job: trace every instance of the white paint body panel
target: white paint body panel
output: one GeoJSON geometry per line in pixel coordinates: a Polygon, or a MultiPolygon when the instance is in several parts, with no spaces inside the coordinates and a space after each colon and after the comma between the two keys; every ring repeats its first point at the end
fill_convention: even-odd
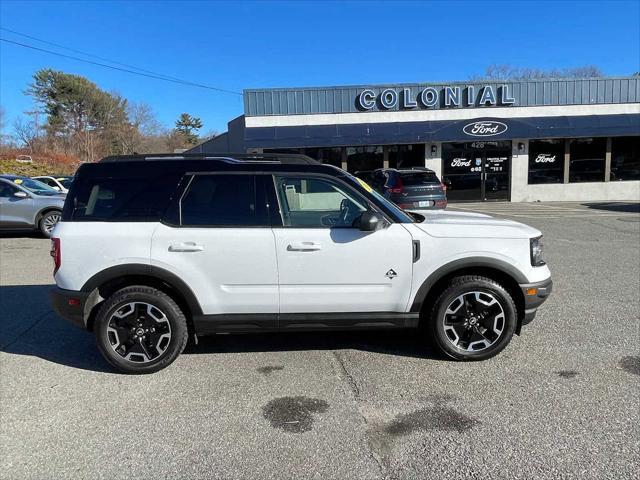
{"type": "Polygon", "coordinates": [[[158,223],[136,222],[59,222],[52,233],[54,237],[60,238],[62,264],[55,276],[56,283],[60,288],[79,291],[90,277],[106,269],[117,265],[132,264],[139,264],[148,265],[150,261],[150,248],[153,231],[157,228],[158,223]]]}
{"type": "Polygon", "coordinates": [[[374,232],[362,232],[356,229],[245,228],[174,228],[158,223],[136,222],[59,222],[53,235],[61,239],[62,265],[54,277],[58,287],[79,291],[89,278],[105,269],[118,265],[133,264],[154,265],[177,275],[192,289],[205,314],[242,313],[399,312],[408,311],[420,286],[437,269],[454,261],[470,257],[480,257],[502,261],[514,267],[531,283],[548,279],[551,275],[547,266],[532,267],[530,262],[529,239],[540,234],[538,230],[520,223],[472,213],[424,211],[425,221],[414,224],[394,224],[374,232]],[[421,258],[413,264],[413,239],[421,241],[421,258]],[[170,246],[185,245],[195,251],[170,251],[170,246]],[[385,274],[391,269],[398,275],[390,279],[385,274]],[[310,245],[312,249],[297,249],[310,245]]]}
{"type": "Polygon", "coordinates": [[[239,313],[278,313],[278,279],[274,236],[271,228],[174,228],[159,223],[151,244],[151,265],[159,267],[177,275],[191,288],[199,302],[204,314],[239,313]],[[169,251],[170,246],[183,244],[202,247],[202,251],[169,251]]]}
{"type": "Polygon", "coordinates": [[[284,228],[274,229],[278,259],[280,282],[280,313],[345,312],[404,312],[410,295],[412,279],[412,237],[402,224],[393,224],[387,228],[372,232],[362,232],[356,229],[316,229],[284,228]],[[310,245],[318,250],[292,250],[297,244],[310,245]],[[385,276],[391,269],[398,275],[393,278],[385,276]]]}

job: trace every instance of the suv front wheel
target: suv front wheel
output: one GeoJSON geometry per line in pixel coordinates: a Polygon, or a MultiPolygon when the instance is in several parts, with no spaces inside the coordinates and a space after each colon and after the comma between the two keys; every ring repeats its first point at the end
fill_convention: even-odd
{"type": "Polygon", "coordinates": [[[94,330],[100,352],[113,367],[125,373],[152,373],[164,368],[173,362],[186,346],[188,335],[186,319],[182,311],[172,298],[163,292],[147,286],[130,286],[117,291],[105,301],[97,315],[94,330]]]}
{"type": "Polygon", "coordinates": [[[456,360],[483,360],[496,355],[508,345],[514,333],[517,322],[517,311],[513,300],[509,293],[496,281],[482,276],[461,276],[453,279],[436,301],[431,314],[430,329],[433,340],[442,352],[456,360]]]}

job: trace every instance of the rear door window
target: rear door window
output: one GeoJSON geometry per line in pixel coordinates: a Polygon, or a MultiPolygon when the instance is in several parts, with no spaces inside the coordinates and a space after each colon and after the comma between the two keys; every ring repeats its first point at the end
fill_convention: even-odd
{"type": "Polygon", "coordinates": [[[248,227],[271,226],[266,206],[267,202],[263,188],[259,188],[256,175],[230,174],[202,174],[194,176],[180,202],[181,220],[182,226],[191,227],[248,227]]]}

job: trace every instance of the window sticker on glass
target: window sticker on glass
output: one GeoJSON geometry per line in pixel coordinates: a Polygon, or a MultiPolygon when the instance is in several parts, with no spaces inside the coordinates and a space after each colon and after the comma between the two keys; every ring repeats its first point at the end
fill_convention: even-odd
{"type": "Polygon", "coordinates": [[[361,179],[357,177],[356,178],[360,184],[364,187],[367,192],[372,192],[372,188],[364,181],[361,179]]]}

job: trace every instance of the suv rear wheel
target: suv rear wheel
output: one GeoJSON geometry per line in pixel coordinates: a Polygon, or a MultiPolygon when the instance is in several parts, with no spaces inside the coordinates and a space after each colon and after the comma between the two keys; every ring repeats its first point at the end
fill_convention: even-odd
{"type": "Polygon", "coordinates": [[[496,355],[508,345],[514,333],[517,322],[517,311],[513,300],[507,291],[497,281],[481,276],[461,276],[453,279],[436,301],[431,314],[430,329],[434,342],[444,354],[458,360],[483,360],[496,355]]]}
{"type": "Polygon", "coordinates": [[[152,373],[162,369],[171,364],[184,349],[188,338],[187,322],[183,312],[171,297],[156,289],[145,286],[130,286],[116,292],[106,300],[97,315],[94,329],[99,349],[107,361],[115,368],[126,373],[152,373]]]}

